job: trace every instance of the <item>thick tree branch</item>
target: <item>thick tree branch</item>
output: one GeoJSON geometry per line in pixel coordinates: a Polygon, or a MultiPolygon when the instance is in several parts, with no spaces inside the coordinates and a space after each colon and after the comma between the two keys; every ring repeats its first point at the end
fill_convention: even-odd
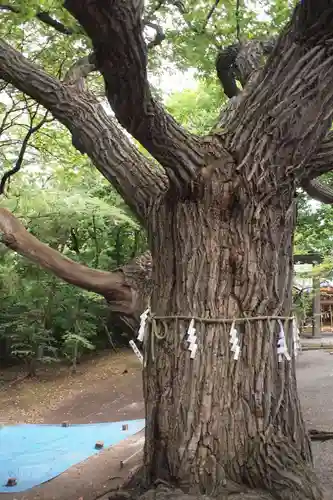
{"type": "MultiPolygon", "coordinates": [[[[75,83],[82,90],[84,89],[84,85],[83,80],[91,73],[97,71],[97,63],[95,54],[92,53],[87,56],[81,58],[72,65],[65,76],[64,81],[67,83],[75,83]]],[[[154,39],[147,44],[147,48],[150,49],[160,44],[165,38],[165,34],[160,26],[152,22],[147,20],[145,23],[145,25],[155,29],[155,35],[154,39]]]]}
{"type": "MultiPolygon", "coordinates": [[[[262,41],[251,40],[247,42],[227,47],[220,52],[217,57],[216,66],[217,73],[225,93],[230,99],[227,106],[223,109],[219,119],[219,128],[227,128],[234,118],[242,99],[248,94],[252,86],[256,85],[256,78],[260,76],[259,71],[261,67],[264,56],[272,53],[276,41],[273,39],[262,41]],[[241,94],[236,84],[237,78],[245,89],[241,94]]],[[[325,137],[318,149],[307,165],[305,166],[301,182],[301,186],[307,193],[311,197],[323,203],[333,204],[333,190],[315,178],[326,172],[333,170],[333,132],[329,132],[325,137]]]]}
{"type": "Polygon", "coordinates": [[[186,132],[152,97],[147,78],[147,49],[143,36],[142,6],[140,2],[131,1],[125,2],[114,2],[102,0],[66,0],[65,6],[84,28],[93,43],[98,68],[101,72],[105,81],[107,97],[119,121],[155,158],[165,169],[170,180],[176,185],[182,185],[187,184],[197,176],[198,170],[204,163],[204,150],[201,139],[186,132]]]}
{"type": "MultiPolygon", "coordinates": [[[[229,77],[232,76],[240,81],[243,87],[248,84],[256,85],[255,79],[259,74],[264,56],[271,55],[277,40],[274,38],[262,41],[251,40],[240,45],[224,49],[217,59],[217,72],[223,86],[236,85],[224,79],[227,72],[229,77]],[[221,66],[225,68],[225,73],[221,73],[218,61],[222,60],[221,66]],[[223,54],[225,58],[223,61],[223,54]]],[[[323,174],[333,170],[333,131],[329,131],[326,135],[311,160],[306,166],[304,170],[304,181],[302,181],[302,186],[310,196],[324,203],[333,203],[333,189],[328,202],[330,188],[326,186],[318,181],[315,182],[311,180],[323,174]]],[[[232,113],[229,107],[233,107],[233,113],[235,113],[240,99],[232,99],[233,102],[229,106],[228,112],[224,112],[221,116],[221,121],[220,125],[226,126],[232,119],[232,113]]],[[[232,98],[240,94],[237,90],[231,97],[232,98]]],[[[225,87],[224,92],[227,94],[225,87]]]]}
{"type": "Polygon", "coordinates": [[[271,39],[262,41],[252,40],[231,45],[224,48],[218,53],[216,60],[216,71],[224,92],[229,99],[228,103],[221,111],[217,126],[218,129],[227,129],[236,118],[238,113],[238,109],[241,103],[249,93],[252,88],[256,83],[256,79],[260,76],[260,70],[262,69],[264,57],[271,53],[277,40],[271,39]],[[242,93],[235,80],[239,81],[243,88],[242,93]]]}
{"type": "Polygon", "coordinates": [[[150,253],[148,252],[134,259],[129,263],[113,272],[108,272],[92,269],[73,261],[40,241],[28,232],[17,218],[6,209],[0,207],[0,241],[9,248],[57,276],[59,278],[68,283],[103,296],[107,300],[110,310],[113,327],[118,327],[121,331],[133,336],[138,329],[140,313],[147,308],[152,288],[152,261],[150,253]]]}
{"type": "Polygon", "coordinates": [[[239,55],[241,46],[237,45],[231,45],[220,51],[216,60],[216,71],[224,91],[225,95],[230,99],[237,96],[241,92],[237,85],[235,76],[236,60],[239,55]]]}
{"type": "Polygon", "coordinates": [[[266,66],[255,79],[255,85],[251,85],[240,100],[237,111],[234,115],[226,136],[226,144],[238,159],[238,169],[258,187],[262,185],[281,186],[295,176],[300,181],[307,166],[323,140],[331,124],[333,108],[333,58],[332,41],[333,22],[332,18],[333,10],[331,3],[320,2],[314,11],[310,9],[311,2],[303,2],[296,9],[292,21],[282,34],[266,66]]]}
{"type": "Polygon", "coordinates": [[[85,266],[75,262],[48,246],[42,243],[25,229],[23,225],[6,209],[0,207],[0,241],[8,247],[33,262],[50,271],[66,282],[92,292],[102,295],[111,303],[114,310],[131,314],[136,307],[131,287],[125,283],[124,274],[119,271],[113,273],[91,269],[85,266]]]}
{"type": "Polygon", "coordinates": [[[96,65],[96,61],[93,53],[89,55],[81,58],[74,63],[67,72],[64,79],[64,82],[70,84],[74,84],[82,91],[85,89],[84,82],[88,75],[93,72],[97,70],[96,65]]]}
{"type": "Polygon", "coordinates": [[[31,97],[41,104],[71,132],[74,146],[81,152],[87,154],[101,173],[107,178],[123,197],[125,201],[141,220],[145,219],[147,208],[152,199],[167,187],[166,179],[162,170],[154,165],[141,154],[120,129],[113,118],[107,115],[103,107],[94,96],[86,92],[81,92],[73,85],[63,84],[30,62],[19,53],[3,41],[0,41],[0,77],[31,97]]]}
{"type": "Polygon", "coordinates": [[[305,168],[303,178],[301,182],[301,186],[310,197],[325,204],[333,204],[333,189],[317,179],[321,175],[333,170],[333,133],[331,130],[325,137],[321,144],[309,163],[305,168]]]}
{"type": "Polygon", "coordinates": [[[333,131],[330,131],[325,137],[321,144],[309,163],[305,168],[301,186],[310,197],[325,204],[333,204],[333,189],[327,185],[320,181],[319,177],[323,174],[333,170],[333,131]]]}
{"type": "Polygon", "coordinates": [[[316,200],[322,203],[329,204],[333,204],[333,192],[332,188],[331,188],[320,181],[316,179],[306,180],[302,181],[301,186],[304,190],[311,198],[316,200]]]}
{"type": "Polygon", "coordinates": [[[310,437],[312,441],[323,441],[332,440],[333,438],[333,432],[331,431],[322,431],[314,429],[310,429],[309,432],[310,437]]]}
{"type": "Polygon", "coordinates": [[[315,178],[325,173],[329,172],[333,170],[333,131],[328,132],[310,163],[307,167],[305,172],[306,178],[310,180],[315,178]]]}

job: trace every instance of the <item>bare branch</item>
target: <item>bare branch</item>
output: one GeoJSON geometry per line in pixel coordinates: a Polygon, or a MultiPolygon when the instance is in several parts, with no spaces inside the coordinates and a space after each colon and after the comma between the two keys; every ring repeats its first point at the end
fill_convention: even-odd
{"type": "Polygon", "coordinates": [[[145,25],[150,27],[154,29],[156,33],[154,39],[147,44],[147,46],[148,50],[152,48],[161,44],[165,38],[165,35],[161,26],[157,24],[150,21],[145,21],[145,25]]]}
{"type": "Polygon", "coordinates": [[[236,20],[236,37],[239,43],[240,43],[240,0],[236,0],[236,10],[235,14],[236,20]]]}
{"type": "Polygon", "coordinates": [[[0,11],[6,11],[15,13],[19,13],[20,11],[20,9],[11,5],[0,5],[0,11]]]}
{"type": "Polygon", "coordinates": [[[33,126],[33,117],[31,120],[30,126],[27,133],[23,139],[19,154],[16,162],[14,167],[5,173],[2,177],[0,183],[0,195],[4,194],[6,183],[11,177],[21,169],[23,162],[25,153],[28,146],[29,141],[33,134],[37,132],[47,121],[48,112],[46,112],[44,116],[37,125],[33,126]]]}
{"type": "Polygon", "coordinates": [[[176,185],[181,186],[189,184],[198,174],[198,169],[204,165],[204,148],[200,139],[186,132],[152,97],[147,78],[147,49],[143,36],[142,6],[140,2],[109,2],[105,4],[104,0],[66,0],[65,6],[84,28],[93,43],[98,68],[104,77],[107,97],[121,125],[146,148],[165,169],[170,180],[176,185]]]}
{"type": "Polygon", "coordinates": [[[209,22],[209,21],[213,15],[220,1],[221,0],[214,0],[214,4],[211,7],[208,13],[201,29],[202,32],[204,32],[209,22]]]}
{"type": "MultiPolygon", "coordinates": [[[[66,35],[71,35],[79,33],[84,33],[79,27],[75,30],[69,27],[67,27],[62,23],[53,18],[49,13],[44,11],[41,11],[36,13],[35,17],[45,24],[53,28],[60,33],[66,35]]],[[[0,5],[0,10],[12,12],[17,14],[20,13],[20,8],[9,5],[0,5]]]]}
{"type": "Polygon", "coordinates": [[[114,186],[141,221],[145,220],[147,208],[152,199],[167,188],[166,178],[163,172],[158,166],[154,166],[148,159],[141,154],[120,129],[113,118],[107,115],[103,107],[94,96],[86,92],[79,92],[75,86],[63,84],[33,64],[3,41],[0,41],[0,78],[11,83],[18,89],[33,98],[47,109],[71,132],[74,146],[81,152],[88,154],[96,167],[114,186]]]}
{"type": "Polygon", "coordinates": [[[83,31],[79,29],[79,27],[78,26],[75,30],[71,28],[67,27],[62,23],[52,18],[49,13],[45,12],[38,12],[36,15],[37,18],[44,23],[53,28],[60,33],[67,35],[82,33],[83,35],[83,31]]]}

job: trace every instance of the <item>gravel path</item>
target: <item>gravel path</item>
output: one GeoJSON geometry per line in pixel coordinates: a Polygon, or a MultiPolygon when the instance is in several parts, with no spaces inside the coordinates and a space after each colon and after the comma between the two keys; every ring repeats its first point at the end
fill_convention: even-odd
{"type": "MultiPolygon", "coordinates": [[[[330,431],[333,430],[333,357],[327,351],[304,351],[299,357],[297,364],[297,375],[298,385],[304,417],[308,427],[330,431]]],[[[321,480],[322,484],[328,491],[328,499],[333,499],[333,441],[328,441],[324,442],[313,442],[312,446],[316,471],[321,480]]]]}

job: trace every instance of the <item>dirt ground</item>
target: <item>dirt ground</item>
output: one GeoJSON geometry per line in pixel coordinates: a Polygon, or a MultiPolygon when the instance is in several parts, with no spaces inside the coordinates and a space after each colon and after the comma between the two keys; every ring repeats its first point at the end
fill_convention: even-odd
{"type": "MultiPolygon", "coordinates": [[[[112,352],[101,354],[81,363],[74,375],[66,365],[54,365],[40,369],[36,379],[24,378],[24,372],[18,372],[16,368],[0,371],[0,424],[31,423],[55,424],[64,422],[75,423],[92,423],[144,418],[144,410],[141,372],[142,366],[131,349],[116,353],[112,352]]],[[[144,439],[144,431],[121,443],[105,450],[68,470],[51,481],[25,492],[0,494],[0,500],[93,500],[106,498],[105,493],[117,487],[130,475],[131,471],[142,459],[142,450],[144,439]],[[120,469],[120,461],[129,461],[120,469]]]]}
{"type": "MultiPolygon", "coordinates": [[[[0,423],[59,423],[66,421],[73,423],[87,423],[142,418],[144,414],[141,381],[141,364],[131,350],[115,354],[111,353],[100,355],[79,365],[77,373],[72,375],[65,366],[50,367],[41,371],[38,380],[26,379],[12,383],[19,376],[15,370],[0,371],[0,423]]],[[[126,445],[121,444],[104,451],[67,471],[53,480],[23,494],[0,494],[0,500],[93,500],[105,498],[102,494],[118,485],[140,459],[144,435],[142,432],[135,437],[129,439],[126,445]],[[137,453],[136,458],[130,460],[125,468],[120,470],[119,461],[133,455],[133,450],[137,453]]],[[[309,428],[333,430],[333,356],[325,351],[308,351],[301,354],[297,363],[298,367],[297,374],[299,390],[305,419],[309,428]]],[[[321,481],[327,492],[327,500],[333,499],[333,440],[323,443],[313,443],[313,448],[315,467],[321,481]]]]}
{"type": "Polygon", "coordinates": [[[53,365],[39,370],[37,379],[26,378],[21,381],[23,374],[14,369],[0,371],[0,423],[42,423],[53,424],[67,421],[71,423],[91,423],[143,418],[144,412],[141,377],[141,365],[131,349],[120,352],[101,354],[79,365],[76,373],[72,374],[67,366],[61,365],[53,365]]]}

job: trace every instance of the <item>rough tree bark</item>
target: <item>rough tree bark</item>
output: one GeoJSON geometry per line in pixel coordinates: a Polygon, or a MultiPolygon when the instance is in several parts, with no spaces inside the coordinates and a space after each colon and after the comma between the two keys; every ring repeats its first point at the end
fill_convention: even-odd
{"type": "Polygon", "coordinates": [[[236,109],[225,129],[202,139],[186,133],[152,98],[147,81],[146,50],[142,34],[142,1],[67,0],[64,5],[76,18],[93,41],[97,66],[105,80],[107,96],[119,122],[138,139],[163,167],[168,179],[141,158],[136,166],[132,160],[136,152],[130,150],[125,159],[133,167],[128,174],[112,155],[112,132],[115,124],[103,117],[99,122],[107,140],[108,153],[91,143],[91,137],[97,138],[95,122],[101,115],[86,97],[44,74],[2,42],[0,46],[0,76],[39,101],[70,129],[77,145],[87,153],[138,213],[148,229],[153,262],[151,310],[156,323],[146,338],[144,380],[147,419],[145,451],[145,468],[147,485],[161,477],[187,490],[215,495],[228,490],[229,481],[269,490],[281,500],[319,500],[322,496],[311,467],[311,450],[301,413],[296,384],[294,359],[278,364],[276,327],[270,329],[267,320],[243,322],[240,359],[236,362],[230,352],[228,326],[215,322],[216,318],[287,316],[291,314],[292,244],[294,226],[294,198],[296,187],[332,169],[331,139],[328,135],[333,109],[332,5],[326,0],[305,0],[296,7],[292,20],[281,35],[267,63],[235,103],[236,109]],[[169,318],[175,316],[205,318],[196,322],[198,353],[192,361],[185,340],[188,321],[169,318]],[[91,125],[87,133],[84,122],[87,118],[91,125]],[[156,175],[159,181],[157,191],[153,180],[156,175]],[[148,186],[142,181],[145,168],[148,186]]]}
{"type": "Polygon", "coordinates": [[[90,93],[79,88],[76,83],[71,81],[62,83],[33,64],[4,41],[0,39],[0,78],[12,84],[18,89],[35,99],[53,114],[53,116],[71,132],[73,145],[83,154],[87,154],[104,177],[110,181],[132,210],[139,220],[144,221],[152,198],[165,190],[167,185],[167,180],[162,168],[147,159],[122,132],[116,121],[108,115],[95,96],[90,93]]]}
{"type": "MultiPolygon", "coordinates": [[[[242,353],[240,361],[234,361],[229,344],[230,325],[196,323],[199,351],[194,360],[190,360],[186,347],[186,331],[190,321],[165,320],[168,328],[161,326],[165,339],[156,342],[154,358],[149,348],[144,380],[147,419],[146,452],[147,473],[150,481],[160,477],[177,479],[181,488],[216,494],[227,479],[237,482],[243,481],[253,487],[265,487],[282,499],[321,498],[311,469],[311,451],[301,414],[296,387],[294,362],[278,365],[276,351],[277,337],[265,321],[250,323],[242,328],[242,353]]],[[[248,193],[234,173],[236,164],[223,156],[211,180],[205,183],[203,200],[168,200],[158,208],[151,229],[154,291],[151,306],[157,316],[186,315],[207,318],[238,318],[250,316],[289,316],[291,308],[292,254],[292,234],[294,226],[293,196],[294,186],[277,193],[265,208],[258,210],[263,201],[260,191],[248,193]],[[164,231],[157,230],[163,223],[164,231]]]]}

